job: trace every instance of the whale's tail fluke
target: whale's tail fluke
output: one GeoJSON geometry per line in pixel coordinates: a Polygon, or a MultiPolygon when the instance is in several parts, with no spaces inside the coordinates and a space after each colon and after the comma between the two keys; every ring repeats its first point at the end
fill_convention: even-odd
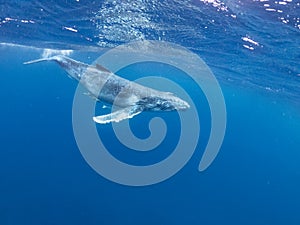
{"type": "Polygon", "coordinates": [[[30,64],[37,63],[47,61],[54,61],[52,60],[57,61],[61,61],[59,60],[63,59],[63,56],[58,55],[56,56],[49,57],[45,58],[42,58],[38,59],[25,62],[22,64],[28,65],[26,64],[30,64]]]}
{"type": "Polygon", "coordinates": [[[31,64],[40,62],[47,61],[51,60],[51,58],[41,58],[39,59],[33,60],[22,63],[26,65],[28,64],[31,64]]]}
{"type": "Polygon", "coordinates": [[[47,61],[53,61],[59,64],[62,68],[66,70],[66,71],[69,75],[77,80],[80,80],[82,75],[84,72],[89,66],[90,65],[88,65],[72,59],[66,56],[62,55],[54,55],[54,56],[37,59],[25,62],[23,64],[27,65],[30,64],[42,62],[47,61]]]}

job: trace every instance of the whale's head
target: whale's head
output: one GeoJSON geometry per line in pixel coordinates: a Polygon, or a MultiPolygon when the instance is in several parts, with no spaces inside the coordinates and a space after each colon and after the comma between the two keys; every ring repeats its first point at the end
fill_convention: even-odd
{"type": "Polygon", "coordinates": [[[176,110],[180,110],[178,111],[185,110],[186,110],[190,108],[190,105],[185,101],[178,97],[173,95],[174,94],[170,94],[169,93],[170,97],[163,98],[161,103],[161,107],[163,111],[176,110]]]}
{"type": "Polygon", "coordinates": [[[181,111],[182,110],[186,110],[190,108],[190,105],[185,101],[180,98],[175,96],[171,93],[164,93],[164,95],[160,96],[152,96],[146,97],[140,100],[137,104],[143,106],[144,110],[155,111],[170,111],[177,110],[181,111]]]}

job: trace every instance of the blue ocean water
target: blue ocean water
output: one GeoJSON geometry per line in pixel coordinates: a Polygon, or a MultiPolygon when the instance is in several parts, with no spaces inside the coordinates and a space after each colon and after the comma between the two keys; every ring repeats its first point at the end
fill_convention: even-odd
{"type": "MultiPolygon", "coordinates": [[[[145,0],[129,1],[34,1],[0,1],[0,65],[1,101],[0,200],[0,225],[27,224],[244,224],[254,225],[275,224],[300,225],[300,151],[300,113],[299,108],[300,88],[300,2],[295,0],[269,1],[169,0],[165,1],[145,0]],[[75,59],[91,64],[99,55],[121,44],[137,40],[160,40],[179,44],[197,54],[207,63],[219,82],[225,99],[227,114],[227,130],[218,156],[208,169],[203,172],[198,172],[198,166],[210,134],[211,119],[208,104],[202,91],[180,71],[167,65],[146,63],[129,66],[119,71],[118,75],[133,79],[154,74],[168,78],[182,86],[196,103],[201,123],[201,132],[195,153],[183,169],[166,181],[149,186],[137,187],[125,186],[109,181],[94,171],[83,158],[77,146],[72,127],[72,105],[77,84],[56,64],[49,62],[23,66],[23,62],[51,54],[66,54],[75,59]]],[[[165,119],[170,128],[161,149],[144,153],[136,153],[123,148],[116,138],[110,125],[97,126],[104,143],[109,144],[115,157],[133,165],[145,165],[160,161],[170,154],[180,135],[176,113],[143,113],[130,121],[134,133],[141,138],[149,136],[148,123],[151,118],[158,115],[165,119]]],[[[98,112],[105,111],[100,104],[98,112]]]]}

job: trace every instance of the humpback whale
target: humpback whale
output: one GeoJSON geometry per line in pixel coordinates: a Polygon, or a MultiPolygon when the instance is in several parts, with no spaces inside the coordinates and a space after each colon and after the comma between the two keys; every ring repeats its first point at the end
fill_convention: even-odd
{"type": "Polygon", "coordinates": [[[24,62],[24,64],[29,64],[47,61],[54,61],[60,65],[70,76],[76,80],[87,90],[89,94],[97,100],[112,104],[118,107],[118,110],[106,115],[102,115],[93,117],[93,120],[97,123],[103,124],[113,122],[117,122],[134,117],[144,111],[161,111],[184,110],[188,109],[190,107],[188,103],[180,98],[169,92],[165,92],[141,85],[135,82],[123,78],[113,73],[99,64],[93,65],[89,65],[72,59],[63,55],[58,55],[50,57],[24,62]]]}

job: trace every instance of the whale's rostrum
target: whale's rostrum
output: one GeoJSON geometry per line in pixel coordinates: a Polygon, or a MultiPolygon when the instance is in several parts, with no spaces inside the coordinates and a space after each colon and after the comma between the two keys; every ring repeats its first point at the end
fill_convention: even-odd
{"type": "Polygon", "coordinates": [[[129,119],[143,111],[161,111],[184,110],[188,109],[190,107],[188,103],[176,96],[172,93],[159,91],[128,80],[118,76],[100,65],[89,65],[72,59],[62,55],[58,55],[47,58],[43,58],[26,62],[23,64],[30,64],[45,61],[54,61],[60,65],[70,76],[78,81],[89,93],[92,96],[98,100],[117,106],[119,109],[109,114],[93,117],[94,121],[101,124],[112,122],[118,122],[125,119],[129,119]]]}

